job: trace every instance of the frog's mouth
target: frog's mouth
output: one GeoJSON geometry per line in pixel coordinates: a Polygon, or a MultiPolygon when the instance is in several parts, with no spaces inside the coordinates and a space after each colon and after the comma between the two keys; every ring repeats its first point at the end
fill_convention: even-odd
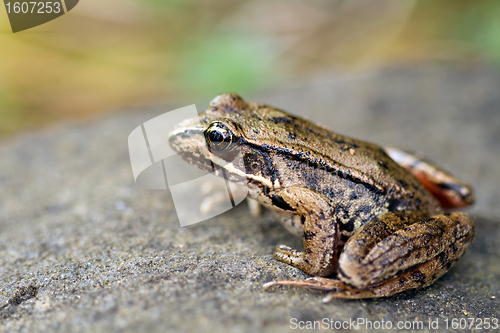
{"type": "MultiPolygon", "coordinates": [[[[183,125],[182,128],[173,130],[169,135],[169,143],[173,150],[186,161],[204,170],[211,172],[212,170],[212,162],[210,158],[210,153],[205,143],[202,129],[196,128],[187,128],[183,125]]],[[[182,123],[178,126],[181,127],[182,123]]]]}

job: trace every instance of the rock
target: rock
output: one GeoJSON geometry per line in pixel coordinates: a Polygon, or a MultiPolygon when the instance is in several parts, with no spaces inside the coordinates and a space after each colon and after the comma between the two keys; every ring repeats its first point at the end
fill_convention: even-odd
{"type": "Polygon", "coordinates": [[[285,244],[300,248],[301,240],[288,235],[269,212],[257,219],[249,216],[247,207],[243,205],[207,221],[183,228],[179,227],[169,191],[139,190],[134,186],[127,145],[128,134],[142,122],[177,107],[171,106],[112,114],[90,122],[68,124],[15,137],[0,144],[0,307],[0,331],[60,332],[75,331],[103,332],[124,331],[207,331],[210,327],[222,331],[283,332],[309,321],[345,321],[363,319],[378,323],[390,321],[394,327],[401,321],[420,321],[428,329],[430,319],[438,322],[440,329],[451,328],[452,318],[498,318],[500,277],[499,215],[500,211],[500,89],[500,73],[487,66],[458,67],[440,64],[423,64],[412,67],[398,66],[356,73],[340,72],[280,91],[258,96],[244,96],[246,100],[265,102],[329,126],[335,131],[381,144],[425,152],[427,157],[476,187],[477,204],[468,212],[476,218],[477,236],[471,248],[446,275],[424,290],[407,292],[388,298],[356,301],[334,300],[328,304],[321,303],[323,292],[290,288],[277,288],[267,292],[260,290],[263,283],[279,278],[305,278],[301,271],[273,260],[274,245],[285,244]]]}

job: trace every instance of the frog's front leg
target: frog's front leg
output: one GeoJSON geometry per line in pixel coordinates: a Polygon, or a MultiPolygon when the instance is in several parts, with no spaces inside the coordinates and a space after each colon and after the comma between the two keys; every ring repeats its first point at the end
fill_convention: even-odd
{"type": "Polygon", "coordinates": [[[283,190],[270,194],[273,201],[280,204],[286,211],[296,215],[303,221],[304,227],[303,239],[304,247],[304,251],[300,252],[283,245],[278,246],[274,256],[278,260],[300,269],[308,274],[318,276],[328,276],[336,272],[338,259],[337,252],[339,237],[338,225],[334,221],[334,211],[328,199],[322,195],[309,189],[302,187],[290,187],[283,190]]]}

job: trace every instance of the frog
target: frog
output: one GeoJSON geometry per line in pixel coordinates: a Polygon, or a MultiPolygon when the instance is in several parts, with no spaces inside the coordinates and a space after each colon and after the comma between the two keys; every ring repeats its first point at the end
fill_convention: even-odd
{"type": "Polygon", "coordinates": [[[199,117],[189,118],[177,125],[169,134],[169,144],[184,160],[202,169],[248,187],[248,197],[274,212],[287,230],[303,239],[303,250],[297,250],[285,245],[276,246],[274,259],[299,269],[312,277],[304,279],[280,279],[263,284],[265,290],[279,285],[327,291],[324,303],[336,298],[353,299],[387,297],[405,291],[427,287],[447,272],[471,245],[475,234],[475,225],[470,215],[451,209],[471,205],[474,200],[472,187],[422,158],[397,148],[388,148],[335,133],[323,126],[262,103],[247,103],[236,93],[225,93],[215,97],[199,117]]]}

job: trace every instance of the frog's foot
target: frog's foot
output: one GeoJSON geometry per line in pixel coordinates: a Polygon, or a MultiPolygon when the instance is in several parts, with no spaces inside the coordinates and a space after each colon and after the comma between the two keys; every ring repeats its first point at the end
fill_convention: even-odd
{"type": "Polygon", "coordinates": [[[406,272],[391,279],[365,289],[358,289],[343,283],[344,288],[340,287],[325,297],[322,301],[326,303],[335,298],[354,299],[368,298],[387,297],[407,290],[423,288],[430,285],[440,277],[445,274],[448,270],[457,260],[455,245],[451,245],[439,255],[427,262],[414,268],[410,269],[406,272]]]}
{"type": "Polygon", "coordinates": [[[280,245],[276,247],[276,251],[274,254],[274,258],[279,261],[289,264],[300,269],[307,266],[307,262],[304,259],[303,253],[299,251],[295,250],[288,246],[284,245],[280,245]]]}
{"type": "MultiPolygon", "coordinates": [[[[228,184],[223,181],[219,178],[215,179],[212,179],[205,181],[201,184],[200,191],[204,196],[203,200],[200,204],[199,208],[199,212],[204,215],[212,214],[215,210],[216,211],[220,210],[220,207],[228,204],[229,197],[228,196],[228,184]]],[[[245,196],[246,198],[246,193],[245,189],[237,185],[232,185],[229,194],[232,200],[238,200],[239,203],[245,196]],[[241,199],[235,199],[240,197],[241,199]]]]}
{"type": "Polygon", "coordinates": [[[268,282],[263,285],[263,290],[266,290],[272,287],[279,286],[288,286],[309,289],[328,291],[332,292],[323,298],[323,302],[327,303],[334,298],[361,298],[380,297],[385,295],[377,296],[376,291],[375,293],[371,290],[363,290],[354,288],[337,279],[333,279],[321,277],[314,277],[303,280],[279,280],[268,282]]]}
{"type": "MultiPolygon", "coordinates": [[[[306,253],[291,248],[285,245],[280,245],[276,247],[276,251],[274,254],[274,258],[279,261],[286,263],[303,271],[307,273],[313,275],[309,272],[316,271],[321,274],[323,272],[317,268],[317,267],[311,259],[309,259],[306,253]]],[[[335,266],[336,262],[332,261],[328,266],[325,265],[328,270],[335,266]]]]}
{"type": "Polygon", "coordinates": [[[421,156],[414,155],[400,149],[389,147],[383,148],[389,156],[400,165],[404,167],[407,171],[413,174],[424,186],[428,190],[438,199],[442,207],[446,209],[468,206],[474,202],[474,196],[470,185],[452,176],[445,171],[427,161],[421,156]]]}
{"type": "MultiPolygon", "coordinates": [[[[317,277],[305,280],[280,280],[264,284],[264,288],[282,285],[331,291],[322,301],[327,302],[334,298],[345,298],[352,299],[386,297],[406,290],[423,288],[431,284],[445,273],[463,254],[469,246],[474,236],[474,225],[470,217],[463,213],[455,213],[444,215],[438,215],[428,219],[422,219],[422,213],[401,211],[382,215],[379,219],[366,224],[348,240],[339,259],[338,276],[340,280],[317,277]]],[[[280,252],[293,258],[300,253],[285,247],[279,247],[280,252]]]]}
{"type": "Polygon", "coordinates": [[[332,291],[322,299],[325,304],[335,298],[348,299],[358,299],[384,297],[390,296],[408,290],[422,288],[428,286],[444,274],[454,263],[461,255],[457,255],[457,244],[453,243],[437,256],[428,261],[423,264],[410,268],[403,273],[381,283],[369,286],[365,288],[358,288],[351,286],[340,280],[321,277],[314,277],[303,280],[280,280],[269,282],[263,285],[263,289],[266,290],[275,286],[287,286],[319,290],[332,291]]]}
{"type": "Polygon", "coordinates": [[[261,216],[263,213],[263,205],[256,200],[249,198],[247,198],[247,202],[249,210],[251,215],[255,217],[261,216]]]}
{"type": "Polygon", "coordinates": [[[307,273],[313,275],[309,272],[316,270],[316,268],[312,263],[311,265],[311,260],[307,257],[306,253],[293,249],[288,246],[284,245],[280,245],[276,247],[276,251],[274,254],[274,258],[279,261],[286,263],[303,271],[307,273]]]}
{"type": "Polygon", "coordinates": [[[216,180],[211,179],[203,182],[200,188],[200,192],[204,195],[203,200],[200,204],[199,208],[199,212],[203,214],[208,214],[227,201],[227,189],[224,182],[216,180]]]}
{"type": "Polygon", "coordinates": [[[263,291],[275,286],[287,286],[303,288],[320,290],[331,291],[336,290],[341,288],[346,285],[339,280],[320,277],[313,277],[308,279],[300,280],[279,280],[268,282],[263,285],[263,291]]]}

